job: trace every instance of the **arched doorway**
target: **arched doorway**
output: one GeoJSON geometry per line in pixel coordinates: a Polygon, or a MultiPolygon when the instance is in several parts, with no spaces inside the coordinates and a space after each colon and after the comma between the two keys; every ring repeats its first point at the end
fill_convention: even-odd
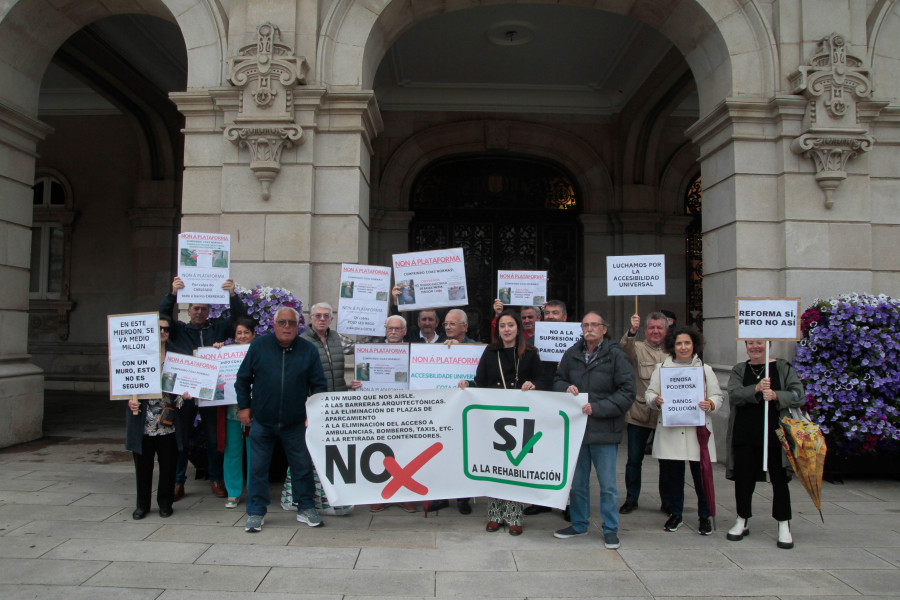
{"type": "Polygon", "coordinates": [[[420,173],[413,184],[408,208],[415,213],[410,225],[409,246],[412,251],[457,247],[464,248],[469,302],[468,309],[470,338],[489,342],[492,303],[497,293],[497,270],[539,270],[548,272],[548,299],[564,300],[572,314],[580,314],[580,259],[581,235],[577,218],[581,210],[580,195],[572,177],[557,165],[530,157],[517,157],[483,155],[448,158],[432,164],[420,173]]]}

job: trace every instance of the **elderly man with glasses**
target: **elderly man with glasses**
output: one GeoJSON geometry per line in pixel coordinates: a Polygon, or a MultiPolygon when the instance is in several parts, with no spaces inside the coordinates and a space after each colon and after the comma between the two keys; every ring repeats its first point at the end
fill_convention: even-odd
{"type": "Polygon", "coordinates": [[[600,487],[600,508],[605,548],[612,549],[619,548],[616,475],[616,457],[624,426],[624,417],[635,399],[634,373],[627,355],[607,334],[608,326],[599,313],[590,311],[582,319],[582,338],[566,351],[560,362],[554,383],[554,390],[573,394],[588,393],[588,401],[582,407],[582,412],[589,417],[576,465],[570,497],[571,526],[554,533],[555,537],[564,539],[587,534],[590,522],[590,497],[589,493],[591,466],[593,462],[600,487]]]}
{"type": "Polygon", "coordinates": [[[235,383],[240,421],[246,426],[250,425],[250,470],[248,488],[246,532],[257,532],[261,530],[270,500],[269,489],[269,472],[272,454],[276,439],[281,440],[291,470],[293,498],[298,507],[297,520],[313,527],[322,525],[322,520],[315,508],[314,498],[315,488],[312,462],[306,444],[306,402],[309,396],[328,390],[327,383],[317,351],[310,342],[298,336],[300,314],[292,307],[279,307],[274,315],[275,333],[258,337],[252,342],[238,372],[235,383]]]}
{"type": "MultiPolygon", "coordinates": [[[[310,307],[310,327],[300,336],[312,343],[317,348],[326,378],[329,392],[339,392],[349,390],[344,374],[345,370],[344,354],[354,354],[355,343],[350,339],[330,329],[333,319],[333,309],[331,305],[325,302],[320,302],[310,307]]],[[[351,384],[349,389],[357,390],[363,384],[354,380],[351,384]]]]}

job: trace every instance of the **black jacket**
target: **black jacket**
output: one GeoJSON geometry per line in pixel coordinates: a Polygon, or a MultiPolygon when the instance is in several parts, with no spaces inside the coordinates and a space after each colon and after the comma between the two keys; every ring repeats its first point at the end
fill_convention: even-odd
{"type": "Polygon", "coordinates": [[[505,351],[487,346],[483,353],[475,373],[475,377],[472,383],[474,387],[497,389],[504,389],[503,380],[505,378],[507,389],[520,389],[526,381],[531,381],[538,390],[547,390],[546,385],[539,381],[540,370],[541,366],[537,351],[533,347],[528,347],[519,361],[517,372],[513,351],[509,349],[505,351]],[[501,378],[501,364],[503,376],[501,378]]]}
{"type": "Polygon", "coordinates": [[[247,315],[247,309],[238,295],[230,296],[229,302],[231,315],[228,319],[208,320],[204,325],[199,327],[190,322],[186,323],[177,321],[174,314],[177,298],[174,294],[169,293],[162,300],[159,307],[159,313],[172,317],[172,325],[168,343],[173,351],[181,354],[192,355],[195,348],[211,346],[214,342],[223,342],[234,334],[234,320],[239,317],[247,315]]]}
{"type": "Polygon", "coordinates": [[[597,358],[588,365],[584,357],[585,342],[583,338],[567,350],[560,362],[553,386],[555,391],[565,392],[570,385],[575,385],[581,393],[588,393],[593,415],[589,416],[583,443],[588,444],[618,444],[621,440],[625,422],[624,417],[635,399],[634,373],[628,357],[620,346],[616,342],[606,339],[601,342],[597,358]]]}

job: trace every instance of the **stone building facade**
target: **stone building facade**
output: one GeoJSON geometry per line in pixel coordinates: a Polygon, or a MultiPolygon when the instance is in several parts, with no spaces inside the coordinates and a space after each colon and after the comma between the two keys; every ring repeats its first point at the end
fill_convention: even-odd
{"type": "MultiPolygon", "coordinates": [[[[391,253],[448,245],[465,247],[471,276],[489,282],[496,268],[546,268],[551,274],[551,295],[563,296],[574,310],[598,309],[621,331],[634,308],[632,299],[605,296],[606,255],[666,254],[667,295],[643,299],[640,311],[671,307],[684,320],[703,321],[707,362],[726,369],[744,354],[734,336],[735,296],[821,297],[849,291],[900,295],[900,134],[900,6],[893,0],[572,0],[536,4],[467,0],[150,0],[117,2],[14,0],[0,9],[0,392],[0,447],[40,437],[44,389],[103,390],[106,379],[105,315],[153,310],[174,275],[174,241],[178,231],[212,231],[232,234],[233,275],[239,284],[289,287],[306,305],[323,300],[337,303],[340,264],[389,264],[391,253]],[[702,305],[695,293],[702,263],[702,305]],[[694,200],[702,181],[702,216],[694,200]]],[[[472,305],[470,315],[481,320],[490,306],[472,305]]]]}

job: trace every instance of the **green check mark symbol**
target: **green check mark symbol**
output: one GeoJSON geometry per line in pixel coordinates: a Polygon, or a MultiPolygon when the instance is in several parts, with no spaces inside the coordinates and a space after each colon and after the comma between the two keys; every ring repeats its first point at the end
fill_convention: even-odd
{"type": "Polygon", "coordinates": [[[518,456],[514,458],[510,450],[506,450],[507,457],[514,466],[518,466],[522,462],[524,458],[536,444],[542,436],[542,432],[538,432],[532,436],[524,446],[521,452],[518,456]]]}

